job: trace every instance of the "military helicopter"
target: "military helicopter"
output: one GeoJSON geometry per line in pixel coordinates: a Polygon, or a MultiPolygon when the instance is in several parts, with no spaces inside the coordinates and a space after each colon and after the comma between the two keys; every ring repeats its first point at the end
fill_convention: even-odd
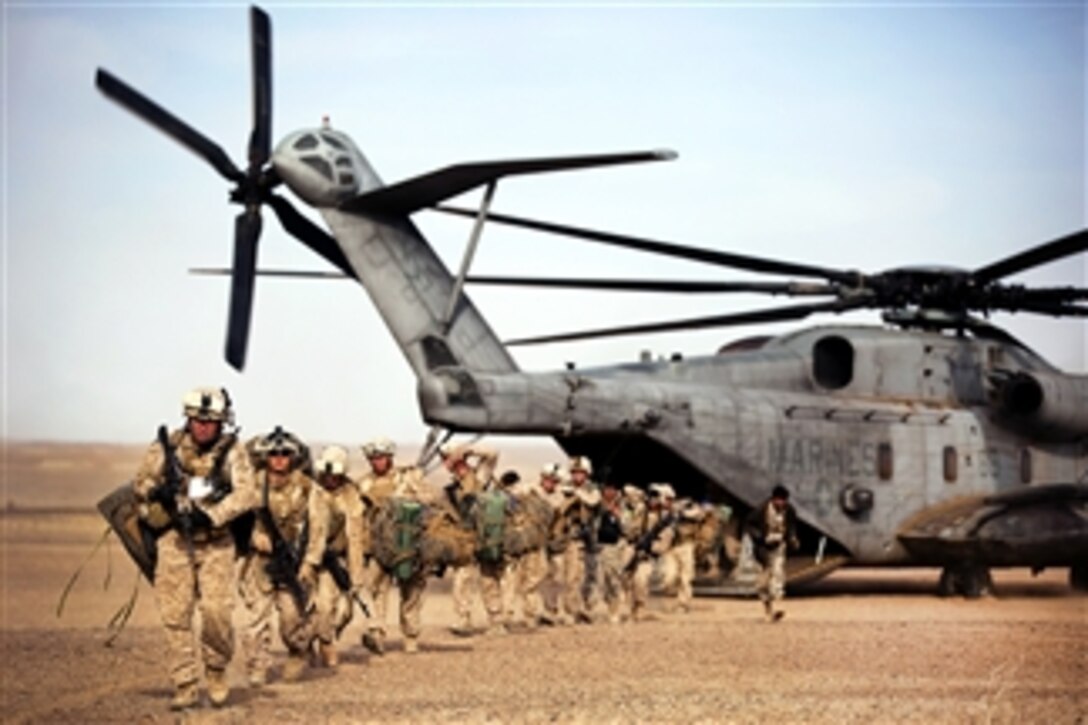
{"type": "Polygon", "coordinates": [[[608,478],[639,484],[668,479],[684,496],[730,503],[739,513],[758,505],[778,482],[791,488],[801,524],[802,553],[791,559],[790,583],[815,579],[842,565],[941,567],[940,592],[977,597],[990,587],[990,566],[1069,567],[1072,587],[1088,589],[1088,376],[1062,373],[1018,340],[984,319],[993,310],[1083,318],[1088,288],[1031,288],[1001,282],[1005,277],[1088,249],[1087,229],[971,270],[919,267],[862,273],[646,239],[493,213],[490,207],[497,181],[507,176],[671,159],[673,152],[659,151],[459,164],[386,186],[347,134],[327,126],[294,131],[271,150],[270,18],[255,6],[251,11],[254,118],[246,169],[237,168],[220,146],[102,68],[95,81],[102,93],[191,149],[234,185],[229,199],[244,208],[236,219],[225,359],[240,371],[244,366],[263,204],[270,204],[285,229],[339,271],[269,273],[289,276],[348,277],[365,288],[416,376],[420,415],[432,428],[427,450],[457,432],[550,435],[570,455],[587,455],[608,478]],[[466,283],[663,292],[752,292],[814,299],[801,305],[501,341],[463,290],[466,283]],[[485,222],[517,226],[664,256],[788,278],[765,282],[472,277],[468,273],[485,222]],[[771,323],[860,309],[881,309],[886,326],[828,325],[743,340],[712,355],[543,372],[520,371],[508,347],[641,333],[771,323]],[[475,219],[459,271],[451,274],[409,218],[430,208],[475,219]],[[273,189],[282,183],[323,216],[328,232],[306,218],[273,189]],[[481,185],[485,190],[477,210],[441,206],[441,202],[481,185]]]}

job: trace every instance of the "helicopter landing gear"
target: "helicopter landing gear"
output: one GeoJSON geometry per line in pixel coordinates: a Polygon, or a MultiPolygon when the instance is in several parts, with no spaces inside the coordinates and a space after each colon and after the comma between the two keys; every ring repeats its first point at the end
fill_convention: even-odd
{"type": "Polygon", "coordinates": [[[946,567],[942,571],[938,585],[939,593],[942,597],[962,596],[968,599],[975,599],[993,594],[993,582],[988,567],[971,564],[960,564],[946,567]]]}
{"type": "Polygon", "coordinates": [[[1088,565],[1082,564],[1075,565],[1070,568],[1069,580],[1070,586],[1074,591],[1081,593],[1088,593],[1088,565]]]}

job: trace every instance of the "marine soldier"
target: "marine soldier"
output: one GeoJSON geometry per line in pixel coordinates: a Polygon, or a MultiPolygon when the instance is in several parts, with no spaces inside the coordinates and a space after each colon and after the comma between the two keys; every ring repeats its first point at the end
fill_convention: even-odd
{"type": "Polygon", "coordinates": [[[789,491],[783,485],[776,485],[772,491],[771,497],[749,514],[745,528],[753,544],[754,555],[762,567],[757,584],[757,591],[763,604],[765,616],[770,623],[780,621],[784,616],[784,611],[775,609],[775,603],[784,598],[787,548],[796,551],[800,546],[796,531],[796,515],[794,507],[789,503],[789,491]]]}
{"type": "Polygon", "coordinates": [[[505,529],[514,511],[514,498],[506,488],[519,480],[515,472],[507,472],[499,485],[489,484],[473,498],[468,508],[469,518],[475,524],[477,536],[476,556],[479,568],[480,593],[488,619],[488,633],[493,635],[507,633],[507,623],[504,618],[504,581],[507,575],[509,557],[504,549],[505,529]]]}
{"type": "MultiPolygon", "coordinates": [[[[463,518],[468,512],[464,502],[470,501],[481,493],[490,485],[499,454],[490,448],[472,445],[455,446],[449,442],[439,447],[439,454],[445,467],[452,477],[452,481],[445,488],[446,494],[454,508],[463,518]]],[[[452,596],[458,623],[451,629],[456,635],[468,636],[474,631],[471,619],[474,589],[481,588],[479,565],[471,564],[452,568],[452,596]]]]}
{"type": "MultiPolygon", "coordinates": [[[[426,573],[420,566],[407,562],[393,570],[387,570],[373,556],[367,566],[367,576],[373,601],[372,616],[363,639],[364,646],[377,655],[385,652],[387,603],[390,589],[395,582],[400,596],[399,622],[404,639],[404,651],[410,654],[418,651],[418,640],[421,633],[421,617],[423,596],[426,585],[426,573]]],[[[426,503],[422,471],[416,466],[396,466],[394,460],[396,445],[388,438],[378,438],[363,444],[362,449],[371,469],[359,482],[359,488],[366,506],[368,522],[373,526],[373,517],[383,508],[426,503]]]]}
{"type": "Polygon", "coordinates": [[[552,507],[554,513],[552,525],[545,551],[545,559],[546,565],[543,579],[538,588],[543,602],[543,612],[540,618],[541,623],[565,625],[572,622],[565,612],[560,612],[560,599],[564,579],[563,575],[566,550],[569,544],[569,537],[566,527],[566,518],[562,513],[568,498],[561,488],[562,468],[559,463],[549,463],[542,467],[536,492],[552,507]]]}
{"type": "MultiPolygon", "coordinates": [[[[541,546],[525,553],[508,564],[508,570],[506,578],[507,592],[504,596],[507,602],[507,622],[513,624],[522,624],[532,630],[540,624],[547,623],[543,615],[543,599],[541,595],[541,587],[548,573],[548,551],[546,542],[541,546]],[[521,619],[518,619],[517,610],[520,603],[521,619]]],[[[549,501],[546,493],[539,484],[530,484],[521,480],[508,477],[509,471],[502,480],[510,492],[520,503],[526,501],[531,497],[544,503],[553,513],[548,529],[549,536],[554,528],[550,525],[554,520],[554,505],[549,501]]],[[[545,469],[552,472],[547,465],[545,469]]]]}
{"type": "Polygon", "coordinates": [[[319,573],[315,598],[315,624],[319,659],[325,667],[335,667],[338,662],[336,643],[343,629],[351,622],[356,598],[372,610],[365,581],[364,560],[366,550],[364,516],[364,506],[357,487],[349,477],[348,451],[339,446],[329,446],[324,449],[315,466],[317,481],[328,494],[330,514],[327,544],[322,567],[319,573]]]}
{"type": "Polygon", "coordinates": [[[628,558],[623,527],[623,513],[619,488],[612,482],[604,482],[602,489],[599,519],[596,535],[600,588],[608,613],[608,621],[613,624],[617,624],[627,617],[623,611],[626,603],[624,582],[624,569],[628,558]]]}
{"type": "Polygon", "coordinates": [[[565,519],[569,540],[564,556],[563,576],[564,580],[563,602],[566,613],[577,623],[592,623],[587,604],[592,586],[591,575],[595,544],[595,530],[601,495],[598,486],[591,481],[592,463],[587,456],[579,456],[571,459],[569,467],[570,479],[568,487],[564,488],[565,498],[561,514],[565,519]]]}
{"type": "Polygon", "coordinates": [[[175,691],[170,708],[180,710],[199,704],[198,680],[203,672],[211,704],[221,707],[230,698],[226,670],[234,649],[232,622],[235,544],[228,525],[252,509],[256,503],[252,467],[234,432],[231,399],[224,388],[195,388],[183,397],[184,427],[168,435],[160,428],[160,439],[149,446],[132,484],[142,521],[156,534],[154,581],[155,594],[167,641],[167,661],[175,691]],[[194,647],[193,616],[199,607],[201,625],[199,635],[201,650],[199,661],[194,647]]]}
{"type": "Polygon", "coordinates": [[[256,588],[265,595],[259,599],[249,630],[249,637],[260,640],[262,631],[271,627],[273,610],[278,617],[280,637],[289,653],[283,669],[283,680],[295,681],[301,678],[307,667],[314,637],[314,595],[328,537],[330,507],[327,494],[304,469],[308,450],[297,437],[278,426],[258,442],[257,453],[265,463],[257,475],[257,485],[260,501],[251,543],[253,553],[248,574],[255,577],[256,588]]]}
{"type": "Polygon", "coordinates": [[[676,533],[673,506],[676,494],[669,484],[650,484],[649,508],[646,518],[646,530],[636,546],[634,564],[632,615],[634,622],[648,618],[646,610],[648,603],[651,578],[662,557],[666,556],[674,544],[676,533]]]}
{"type": "Polygon", "coordinates": [[[675,586],[677,593],[677,609],[682,612],[690,611],[693,595],[693,583],[695,575],[695,562],[696,540],[702,522],[706,515],[706,511],[694,501],[686,500],[676,504],[676,535],[674,543],[663,561],[663,577],[666,588],[671,589],[675,586]]]}
{"type": "Polygon", "coordinates": [[[633,580],[639,554],[637,550],[640,540],[647,531],[647,514],[646,491],[636,486],[630,484],[623,486],[620,510],[621,514],[621,524],[625,545],[622,583],[627,604],[627,615],[630,619],[634,599],[633,580]]]}

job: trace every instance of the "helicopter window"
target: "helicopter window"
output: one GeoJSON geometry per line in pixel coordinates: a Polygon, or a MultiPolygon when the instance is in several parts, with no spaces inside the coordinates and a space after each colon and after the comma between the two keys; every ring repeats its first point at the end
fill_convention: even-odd
{"type": "Polygon", "coordinates": [[[1030,484],[1033,477],[1033,471],[1032,458],[1030,449],[1024,448],[1020,454],[1020,475],[1021,483],[1026,484],[1030,484]]]}
{"type": "Polygon", "coordinates": [[[322,139],[335,148],[342,150],[347,150],[343,143],[334,137],[330,135],[326,134],[321,134],[322,139]]]}
{"type": "Polygon", "coordinates": [[[343,174],[343,173],[339,175],[339,184],[347,186],[353,186],[355,182],[354,176],[351,174],[343,174]]]}
{"type": "Polygon", "coordinates": [[[946,483],[955,483],[958,477],[958,460],[955,447],[946,445],[943,449],[943,475],[946,483]]]}
{"type": "Polygon", "coordinates": [[[848,340],[837,336],[827,336],[816,342],[813,348],[813,372],[816,382],[822,387],[833,390],[840,389],[850,384],[853,376],[854,360],[854,348],[848,340]]]}
{"type": "Polygon", "coordinates": [[[312,134],[307,134],[299,139],[293,144],[293,148],[297,150],[309,150],[317,147],[318,143],[317,139],[312,134]]]}
{"type": "Polygon", "coordinates": [[[332,166],[325,160],[315,156],[300,157],[301,161],[315,170],[330,181],[333,180],[332,166]]]}
{"type": "Polygon", "coordinates": [[[888,481],[892,479],[894,472],[893,450],[890,442],[881,442],[877,448],[877,470],[880,480],[884,481],[888,481]]]}
{"type": "Polygon", "coordinates": [[[340,156],[335,160],[335,164],[337,167],[350,168],[352,167],[352,163],[351,159],[346,156],[340,156]]]}

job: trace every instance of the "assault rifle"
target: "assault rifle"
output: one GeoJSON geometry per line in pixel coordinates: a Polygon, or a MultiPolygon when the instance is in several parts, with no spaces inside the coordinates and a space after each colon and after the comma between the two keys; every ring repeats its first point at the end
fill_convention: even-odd
{"type": "Polygon", "coordinates": [[[635,550],[633,556],[624,569],[624,573],[628,574],[634,571],[643,556],[650,554],[653,543],[663,531],[675,522],[675,515],[671,512],[666,514],[652,527],[640,537],[635,546],[635,550]]]}
{"type": "Polygon", "coordinates": [[[171,444],[166,426],[161,424],[157,432],[157,438],[164,454],[163,483],[152,491],[150,498],[160,504],[173,525],[178,531],[184,542],[191,562],[194,556],[193,547],[193,531],[197,524],[205,525],[211,523],[203,512],[188,505],[184,509],[178,505],[179,495],[183,492],[185,473],[177,457],[175,449],[171,444]]]}
{"type": "Polygon", "coordinates": [[[365,616],[369,618],[371,614],[369,608],[358,594],[353,591],[352,583],[349,572],[341,563],[338,554],[326,548],[322,560],[322,567],[330,574],[339,590],[345,594],[349,595],[360,608],[365,616]]]}
{"type": "Polygon", "coordinates": [[[303,533],[298,551],[287,541],[275,523],[268,506],[266,484],[264,505],[257,510],[257,516],[269,534],[272,545],[271,557],[266,566],[266,571],[274,585],[286,589],[294,601],[300,616],[305,616],[308,608],[307,593],[297,577],[301,566],[300,551],[305,549],[307,536],[305,527],[303,533]]]}

